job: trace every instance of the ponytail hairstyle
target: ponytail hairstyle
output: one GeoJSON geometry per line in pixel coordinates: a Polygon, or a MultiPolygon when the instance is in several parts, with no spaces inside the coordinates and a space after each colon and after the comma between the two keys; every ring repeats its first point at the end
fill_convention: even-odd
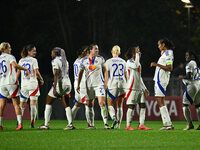
{"type": "Polygon", "coordinates": [[[200,67],[200,61],[195,52],[190,50],[189,50],[185,53],[189,53],[189,55],[191,58],[191,60],[195,60],[197,64],[198,67],[200,67]]]}
{"type": "Polygon", "coordinates": [[[57,55],[55,56],[60,56],[61,58],[62,66],[61,71],[62,69],[62,75],[63,77],[66,76],[69,68],[68,67],[68,63],[66,57],[65,51],[61,48],[59,47],[55,47],[52,51],[57,55]]]}
{"type": "Polygon", "coordinates": [[[35,46],[32,44],[31,44],[24,46],[24,47],[21,52],[21,57],[24,58],[28,56],[28,52],[32,50],[35,46]]]}
{"type": "Polygon", "coordinates": [[[0,50],[1,54],[2,52],[10,47],[10,44],[7,42],[2,42],[0,45],[0,50]]]}
{"type": "Polygon", "coordinates": [[[78,58],[80,59],[86,57],[90,52],[89,48],[88,47],[88,46],[84,48],[82,52],[79,56],[78,58]]]}
{"type": "Polygon", "coordinates": [[[174,43],[168,39],[167,38],[163,38],[159,40],[162,45],[164,42],[165,46],[166,47],[168,48],[166,49],[174,49],[175,47],[174,43]]]}
{"type": "Polygon", "coordinates": [[[132,58],[133,56],[134,53],[135,55],[135,51],[136,47],[130,47],[126,53],[125,54],[125,59],[128,60],[132,58]]]}
{"type": "Polygon", "coordinates": [[[120,55],[121,51],[120,53],[120,47],[118,45],[114,45],[116,46],[113,46],[112,51],[112,53],[117,54],[115,55],[120,55]]]}

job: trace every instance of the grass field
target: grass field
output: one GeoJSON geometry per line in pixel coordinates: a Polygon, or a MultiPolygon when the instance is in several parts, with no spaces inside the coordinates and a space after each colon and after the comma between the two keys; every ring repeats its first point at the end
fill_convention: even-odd
{"type": "MultiPolygon", "coordinates": [[[[79,149],[83,150],[86,149],[88,150],[93,149],[97,150],[98,149],[104,150],[111,149],[138,149],[136,150],[145,149],[152,150],[161,149],[172,150],[170,149],[191,150],[200,150],[200,131],[194,130],[186,131],[182,131],[185,126],[186,122],[177,121],[172,123],[175,125],[175,130],[171,131],[161,131],[157,130],[161,127],[161,121],[146,121],[146,126],[147,126],[153,129],[149,131],[141,131],[137,130],[129,131],[124,130],[125,126],[125,122],[124,120],[121,126],[121,129],[117,130],[103,130],[103,121],[95,121],[95,125],[97,128],[97,130],[88,130],[84,129],[87,127],[86,121],[75,121],[74,124],[77,129],[68,131],[62,130],[66,125],[67,121],[61,120],[52,120],[50,124],[50,130],[38,130],[37,128],[33,129],[30,128],[29,121],[25,120],[23,121],[24,129],[20,131],[15,131],[16,124],[16,120],[4,120],[4,130],[0,132],[0,150],[8,150],[12,149],[21,150],[27,150],[31,149],[36,150],[41,149],[52,150],[50,149],[60,150],[64,150],[79,149]]],[[[44,123],[43,119],[36,122],[36,127],[44,123]]],[[[137,125],[135,120],[132,125],[135,129],[137,125]]],[[[195,128],[198,126],[198,122],[194,122],[195,128]]]]}

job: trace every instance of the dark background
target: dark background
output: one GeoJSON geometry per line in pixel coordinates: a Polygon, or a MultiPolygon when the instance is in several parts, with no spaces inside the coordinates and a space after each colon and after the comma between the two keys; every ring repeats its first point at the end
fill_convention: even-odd
{"type": "MultiPolygon", "coordinates": [[[[51,49],[56,46],[64,48],[70,65],[70,77],[73,84],[73,63],[77,57],[76,51],[83,46],[93,43],[97,43],[100,48],[100,54],[106,59],[111,57],[110,51],[113,45],[118,44],[121,48],[122,53],[121,57],[123,58],[126,51],[129,47],[139,45],[142,52],[142,58],[141,63],[143,67],[142,77],[153,77],[154,69],[149,67],[152,61],[157,61],[160,56],[160,52],[157,47],[157,41],[163,37],[167,37],[174,42],[175,46],[174,53],[175,59],[174,68],[181,62],[185,62],[185,51],[189,49],[195,51],[200,55],[200,0],[191,0],[194,6],[191,10],[190,28],[188,28],[188,17],[187,10],[181,0],[106,0],[82,0],[79,2],[75,0],[0,0],[0,42],[10,42],[12,49],[12,53],[19,62],[20,56],[20,52],[25,44],[34,44],[37,49],[37,57],[39,64],[41,73],[45,80],[45,84],[41,90],[41,94],[40,99],[44,99],[39,104],[41,117],[44,109],[46,95],[52,83],[51,54],[51,49]]],[[[59,101],[55,103],[61,105],[59,101]]],[[[64,109],[62,113],[65,117],[64,109]]]]}

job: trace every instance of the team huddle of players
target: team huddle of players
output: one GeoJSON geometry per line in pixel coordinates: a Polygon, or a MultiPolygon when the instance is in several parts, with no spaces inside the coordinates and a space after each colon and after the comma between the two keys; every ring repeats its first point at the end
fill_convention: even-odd
{"type": "MultiPolygon", "coordinates": [[[[139,104],[140,108],[138,130],[151,130],[144,125],[146,108],[145,103],[145,97],[149,96],[149,92],[145,85],[141,76],[141,72],[142,68],[140,62],[141,54],[139,46],[129,48],[125,56],[127,61],[119,57],[120,53],[120,47],[116,45],[111,49],[112,58],[105,61],[103,57],[99,55],[99,49],[97,44],[91,44],[81,51],[79,51],[78,57],[74,63],[74,86],[75,96],[74,100],[75,104],[71,110],[69,103],[71,88],[71,84],[68,71],[69,71],[69,65],[65,55],[65,51],[57,46],[51,51],[52,61],[52,67],[54,78],[53,84],[46,98],[46,102],[44,115],[45,123],[37,128],[47,130],[48,130],[52,111],[52,103],[56,98],[60,98],[65,108],[68,125],[63,129],[68,130],[75,129],[73,122],[77,112],[83,103],[85,106],[85,114],[88,125],[87,129],[96,129],[94,122],[94,100],[97,98],[101,111],[101,115],[103,120],[105,129],[119,129],[122,121],[123,113],[123,102],[125,101],[128,108],[126,116],[126,125],[125,130],[134,130],[131,126],[135,104],[139,104]],[[108,125],[108,121],[107,110],[113,122],[111,126],[108,125]],[[115,103],[117,108],[113,108],[115,103]],[[106,105],[106,96],[107,98],[107,108],[106,105]]],[[[8,98],[11,98],[14,106],[17,117],[17,126],[16,130],[20,130],[23,128],[22,123],[22,118],[28,98],[30,100],[31,126],[33,129],[37,113],[37,101],[40,94],[39,90],[39,86],[37,78],[40,80],[40,84],[43,85],[44,83],[43,79],[39,71],[37,59],[35,58],[36,54],[36,47],[33,45],[28,45],[24,47],[21,53],[22,57],[17,65],[15,57],[11,55],[11,47],[9,43],[3,42],[0,46],[1,55],[0,56],[0,130],[3,130],[3,112],[8,98]],[[18,78],[21,74],[21,88],[19,88],[18,78]]],[[[155,86],[154,84],[155,96],[160,110],[163,126],[160,130],[174,130],[174,127],[172,123],[166,106],[164,100],[166,93],[166,88],[169,82],[170,77],[170,73],[173,69],[173,63],[174,59],[173,50],[174,47],[172,42],[165,38],[158,41],[158,47],[161,52],[161,55],[157,63],[153,62],[149,65],[152,67],[156,67],[154,76],[155,86]]],[[[183,110],[187,123],[187,127],[183,130],[189,130],[194,128],[190,114],[189,105],[194,103],[198,118],[200,124],[200,75],[198,67],[199,61],[195,54],[189,50],[186,54],[186,59],[187,63],[185,76],[178,76],[182,79],[186,86],[186,90],[183,97],[183,110]]],[[[200,125],[196,128],[200,131],[200,125]]]]}

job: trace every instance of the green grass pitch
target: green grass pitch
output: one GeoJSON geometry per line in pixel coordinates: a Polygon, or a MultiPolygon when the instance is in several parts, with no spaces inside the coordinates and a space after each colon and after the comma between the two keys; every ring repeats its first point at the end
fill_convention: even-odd
{"type": "MultiPolygon", "coordinates": [[[[103,121],[95,121],[95,125],[97,128],[97,130],[88,130],[84,129],[87,127],[86,121],[75,121],[74,124],[77,129],[75,130],[70,130],[66,131],[62,129],[67,125],[67,121],[63,120],[52,120],[50,124],[50,130],[38,130],[37,128],[31,129],[30,126],[30,121],[24,119],[23,123],[24,129],[20,131],[15,131],[16,124],[16,120],[4,120],[4,130],[0,132],[0,150],[10,150],[14,149],[19,150],[38,150],[42,149],[49,150],[53,149],[58,150],[70,150],[75,149],[86,150],[84,149],[91,150],[91,149],[98,150],[106,150],[111,149],[115,150],[120,149],[125,150],[130,149],[134,149],[138,150],[142,149],[151,150],[164,149],[169,150],[173,149],[186,150],[200,150],[200,131],[195,130],[183,131],[183,128],[185,128],[186,122],[180,121],[173,121],[174,127],[175,125],[175,130],[171,131],[159,131],[159,129],[162,125],[161,121],[146,121],[145,125],[153,129],[149,131],[140,131],[136,129],[137,123],[136,121],[133,121],[132,126],[136,130],[129,131],[124,130],[125,126],[125,122],[124,120],[121,126],[121,129],[117,130],[103,130],[103,121]]],[[[38,126],[43,124],[44,120],[37,120],[35,125],[38,126]]],[[[198,124],[197,122],[194,122],[195,128],[197,128],[198,124]]],[[[108,122],[111,124],[111,121],[108,122]]]]}

